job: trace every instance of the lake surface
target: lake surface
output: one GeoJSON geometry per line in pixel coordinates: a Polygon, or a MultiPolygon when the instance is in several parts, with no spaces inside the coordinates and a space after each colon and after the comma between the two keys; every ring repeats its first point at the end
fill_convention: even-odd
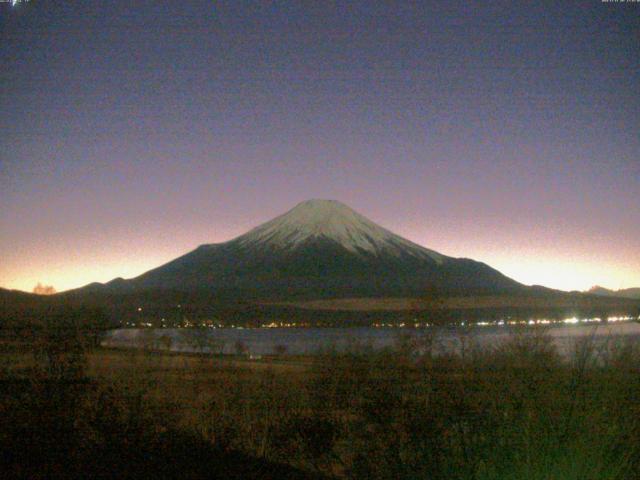
{"type": "MultiPolygon", "coordinates": [[[[195,332],[191,329],[118,329],[110,332],[103,342],[105,346],[140,348],[151,343],[157,348],[188,352],[201,351],[215,351],[233,355],[240,350],[253,356],[269,355],[276,352],[294,355],[319,353],[331,349],[339,351],[361,348],[381,349],[396,346],[402,337],[409,337],[419,341],[421,337],[434,334],[432,329],[386,328],[265,328],[245,329],[217,328],[205,329],[195,332]]],[[[511,338],[516,330],[529,335],[545,332],[561,354],[569,357],[580,342],[591,337],[599,348],[622,342],[640,342],[640,322],[621,322],[605,324],[591,324],[532,326],[525,329],[507,326],[476,326],[468,328],[440,328],[435,335],[436,353],[459,352],[463,346],[470,347],[489,348],[497,346],[511,338]]]]}

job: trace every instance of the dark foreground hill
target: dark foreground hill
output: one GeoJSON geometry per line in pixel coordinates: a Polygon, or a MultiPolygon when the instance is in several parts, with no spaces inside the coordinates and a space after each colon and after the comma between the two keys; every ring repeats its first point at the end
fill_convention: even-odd
{"type": "Polygon", "coordinates": [[[154,419],[152,407],[147,404],[136,405],[136,399],[112,385],[85,378],[73,380],[35,377],[27,378],[13,378],[0,375],[0,405],[4,413],[0,420],[2,457],[0,461],[0,477],[15,479],[84,479],[89,478],[112,479],[165,478],[206,479],[309,479],[329,478],[319,474],[302,471],[288,465],[258,458],[214,444],[195,431],[186,431],[171,425],[170,421],[154,419]]]}

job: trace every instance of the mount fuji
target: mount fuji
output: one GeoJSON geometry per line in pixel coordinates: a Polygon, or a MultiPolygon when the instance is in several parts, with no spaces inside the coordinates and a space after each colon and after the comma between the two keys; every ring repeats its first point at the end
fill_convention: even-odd
{"type": "Polygon", "coordinates": [[[518,291],[524,286],[485,264],[468,259],[452,258],[418,245],[376,224],[342,203],[332,200],[309,200],[299,204],[289,211],[225,243],[202,245],[189,253],[130,280],[117,279],[105,284],[94,284],[83,288],[120,293],[150,291],[206,292],[217,296],[261,300],[270,299],[372,296],[424,295],[434,291],[451,294],[504,293],[518,291]]]}

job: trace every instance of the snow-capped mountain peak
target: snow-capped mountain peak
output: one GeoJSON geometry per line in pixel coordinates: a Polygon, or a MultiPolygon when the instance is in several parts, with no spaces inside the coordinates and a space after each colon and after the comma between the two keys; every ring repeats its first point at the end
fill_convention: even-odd
{"type": "Polygon", "coordinates": [[[257,227],[235,240],[243,245],[266,245],[278,248],[292,248],[314,239],[324,239],[336,242],[351,252],[358,253],[367,252],[373,254],[384,252],[396,255],[406,254],[423,258],[427,257],[441,264],[445,257],[435,251],[429,250],[405,239],[376,224],[339,201],[316,199],[302,202],[289,211],[257,227]]]}
{"type": "Polygon", "coordinates": [[[159,291],[174,292],[191,292],[198,298],[211,298],[218,302],[229,300],[302,298],[412,296],[434,291],[468,294],[519,290],[522,286],[487,265],[468,259],[447,257],[409,241],[374,223],[340,202],[325,200],[310,200],[234,239],[222,243],[202,245],[194,250],[133,279],[110,283],[101,287],[110,292],[159,291]]]}

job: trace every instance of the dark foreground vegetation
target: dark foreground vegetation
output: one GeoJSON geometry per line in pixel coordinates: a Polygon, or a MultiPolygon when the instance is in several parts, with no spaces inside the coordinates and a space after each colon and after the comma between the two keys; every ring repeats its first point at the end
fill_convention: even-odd
{"type": "Polygon", "coordinates": [[[585,340],[570,362],[560,359],[544,334],[530,335],[515,333],[510,342],[490,351],[476,349],[470,339],[459,354],[436,357],[430,353],[436,334],[431,332],[416,341],[399,337],[396,348],[376,353],[356,344],[350,353],[329,352],[314,358],[269,357],[253,363],[242,357],[175,354],[147,350],[125,351],[100,349],[96,344],[96,329],[84,329],[81,316],[69,313],[64,319],[54,316],[23,341],[14,335],[5,337],[0,358],[0,478],[328,478],[521,479],[636,479],[640,470],[640,346],[613,342],[605,350],[585,340]]]}

